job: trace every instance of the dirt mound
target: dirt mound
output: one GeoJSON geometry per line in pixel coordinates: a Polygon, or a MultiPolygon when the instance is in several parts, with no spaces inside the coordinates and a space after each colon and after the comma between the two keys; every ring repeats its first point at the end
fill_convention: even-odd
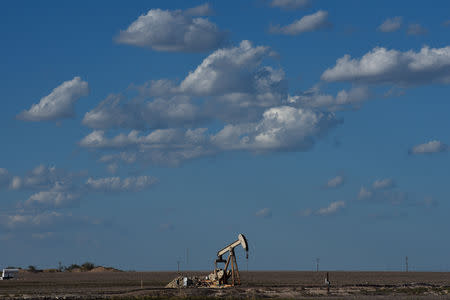
{"type": "Polygon", "coordinates": [[[96,267],[89,271],[90,272],[96,273],[105,272],[120,272],[120,271],[111,267],[107,267],[100,266],[96,267]]]}

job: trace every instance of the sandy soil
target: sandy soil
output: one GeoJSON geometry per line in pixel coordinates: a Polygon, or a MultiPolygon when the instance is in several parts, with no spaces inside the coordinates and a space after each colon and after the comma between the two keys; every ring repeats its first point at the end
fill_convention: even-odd
{"type": "MultiPolygon", "coordinates": [[[[197,288],[169,289],[163,287],[179,274],[175,272],[131,272],[53,273],[22,274],[18,280],[0,281],[0,298],[17,299],[62,299],[135,298],[218,298],[250,298],[255,299],[268,298],[301,299],[321,298],[340,299],[389,299],[394,296],[399,299],[424,299],[435,298],[450,299],[450,273],[430,272],[330,272],[331,287],[329,294],[324,283],[326,272],[241,272],[242,285],[239,287],[224,289],[197,288]]],[[[183,272],[187,276],[205,276],[209,272],[183,272]]]]}

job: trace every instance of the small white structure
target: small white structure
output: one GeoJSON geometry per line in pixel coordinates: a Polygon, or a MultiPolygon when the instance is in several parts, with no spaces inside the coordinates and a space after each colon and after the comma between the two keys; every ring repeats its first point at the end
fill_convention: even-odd
{"type": "Polygon", "coordinates": [[[3,280],[11,279],[17,277],[19,270],[17,269],[3,269],[2,275],[0,279],[3,280]]]}

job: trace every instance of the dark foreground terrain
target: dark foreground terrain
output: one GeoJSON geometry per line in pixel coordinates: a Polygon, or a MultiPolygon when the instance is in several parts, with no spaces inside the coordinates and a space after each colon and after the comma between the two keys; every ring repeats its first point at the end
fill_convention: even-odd
{"type": "MultiPolygon", "coordinates": [[[[331,285],[329,294],[324,283],[326,272],[308,272],[274,271],[268,272],[241,272],[242,286],[234,288],[197,288],[167,289],[163,287],[179,274],[175,272],[112,272],[90,273],[24,273],[16,280],[0,281],[0,299],[58,299],[139,298],[159,299],[180,298],[200,299],[211,298],[243,298],[260,299],[264,298],[305,299],[320,298],[325,299],[389,299],[395,296],[398,299],[429,299],[433,298],[450,299],[450,273],[430,272],[329,272],[331,285]]],[[[208,272],[185,272],[181,275],[194,276],[205,276],[208,272]]]]}

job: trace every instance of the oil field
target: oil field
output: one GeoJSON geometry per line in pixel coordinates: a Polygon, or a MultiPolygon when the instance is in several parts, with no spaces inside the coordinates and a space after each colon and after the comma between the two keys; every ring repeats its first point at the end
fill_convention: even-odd
{"type": "Polygon", "coordinates": [[[450,0],[112,0],[0,0],[0,299],[190,299],[450,299],[450,167],[450,0]]]}
{"type": "MultiPolygon", "coordinates": [[[[18,280],[0,281],[0,298],[5,299],[86,299],[109,298],[187,298],[198,299],[205,298],[264,299],[270,298],[297,299],[335,298],[340,299],[390,299],[394,296],[399,299],[429,299],[438,297],[449,298],[450,288],[450,273],[428,272],[329,272],[330,287],[328,293],[328,288],[324,281],[327,272],[262,271],[256,272],[250,272],[242,271],[241,275],[242,285],[226,288],[189,287],[185,288],[165,288],[168,282],[181,274],[174,272],[119,272],[51,273],[23,273],[18,280]]],[[[182,276],[204,278],[209,272],[200,272],[183,272],[182,276]]]]}
{"type": "Polygon", "coordinates": [[[23,299],[34,298],[53,299],[138,298],[186,299],[211,298],[254,299],[274,298],[290,299],[313,298],[317,297],[326,298],[389,298],[393,297],[404,298],[416,297],[425,298],[450,296],[450,272],[371,272],[318,271],[243,271],[239,272],[235,251],[235,247],[242,246],[248,259],[249,246],[246,237],[239,233],[237,240],[218,250],[213,272],[188,271],[180,272],[126,272],[111,268],[107,268],[88,263],[63,269],[37,270],[32,266],[28,271],[4,268],[0,289],[0,297],[23,299]]]}

